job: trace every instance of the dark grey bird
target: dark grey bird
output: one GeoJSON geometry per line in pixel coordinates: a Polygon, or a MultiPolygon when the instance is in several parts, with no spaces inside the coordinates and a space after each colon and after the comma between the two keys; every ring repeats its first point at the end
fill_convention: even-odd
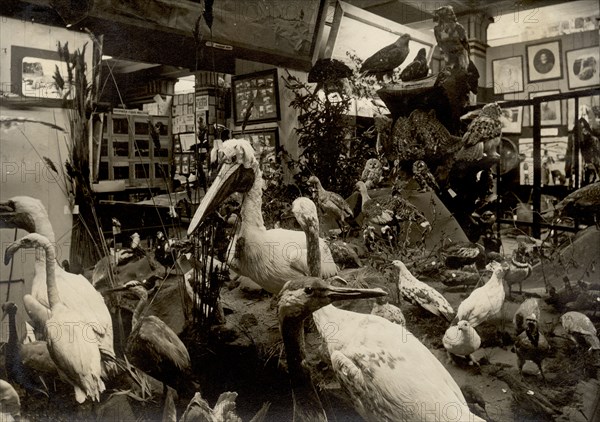
{"type": "Polygon", "coordinates": [[[342,94],[345,90],[344,83],[344,79],[352,76],[352,70],[347,65],[340,61],[335,59],[319,59],[311,69],[308,75],[308,82],[313,83],[317,83],[314,92],[315,93],[322,89],[324,90],[326,94],[336,92],[342,94]]]}
{"type": "Polygon", "coordinates": [[[413,163],[413,175],[420,187],[420,192],[425,192],[435,190],[439,191],[439,186],[436,181],[433,175],[430,171],[426,163],[422,160],[418,160],[413,163]]]}
{"type": "Polygon", "coordinates": [[[156,316],[152,315],[142,315],[148,301],[148,293],[144,284],[136,280],[132,280],[119,287],[108,290],[113,292],[120,291],[130,291],[134,293],[140,298],[132,319],[132,330],[127,341],[126,350],[126,356],[133,365],[157,379],[163,382],[164,392],[166,397],[166,386],[168,385],[181,391],[185,384],[185,378],[191,370],[191,362],[189,354],[184,344],[168,325],[156,316]]]}
{"type": "Polygon", "coordinates": [[[419,79],[424,78],[428,75],[429,69],[427,62],[426,52],[425,48],[421,48],[418,52],[414,60],[407,66],[403,69],[400,75],[400,79],[405,82],[419,79]]]}
{"type": "Polygon", "coordinates": [[[410,40],[410,34],[404,34],[393,43],[383,48],[364,61],[360,69],[360,73],[366,76],[376,76],[379,82],[383,81],[383,77],[386,75],[391,79],[394,70],[404,62],[409,53],[409,49],[408,45],[410,40]]]}

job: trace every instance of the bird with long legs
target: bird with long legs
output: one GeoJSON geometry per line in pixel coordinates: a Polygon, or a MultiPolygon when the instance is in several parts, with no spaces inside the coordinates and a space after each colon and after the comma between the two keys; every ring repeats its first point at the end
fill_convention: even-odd
{"type": "MultiPolygon", "coordinates": [[[[308,268],[306,260],[306,235],[301,231],[278,229],[266,230],[262,214],[262,172],[251,145],[246,139],[232,139],[225,142],[219,152],[220,158],[220,171],[199,206],[188,228],[188,234],[193,234],[212,212],[234,192],[244,193],[240,213],[241,221],[233,238],[231,248],[236,253],[229,256],[228,265],[238,274],[249,277],[267,291],[273,293],[278,293],[285,282],[296,277],[308,274],[308,268]]],[[[321,276],[325,278],[337,275],[338,269],[325,242],[319,238],[319,245],[321,253],[321,276]]]]}
{"type": "MultiPolygon", "coordinates": [[[[302,312],[308,306],[323,306],[313,312],[314,322],[325,340],[335,374],[342,387],[350,396],[355,409],[366,421],[422,420],[427,421],[451,420],[456,421],[484,421],[470,412],[460,388],[435,356],[406,328],[378,316],[353,312],[339,309],[332,305],[325,306],[330,295],[323,297],[322,290],[304,286],[296,281],[290,281],[283,290],[284,294],[296,285],[295,292],[296,312],[302,312]],[[328,330],[333,326],[336,330],[335,337],[327,336],[328,330]],[[298,296],[310,301],[302,307],[298,296]],[[440,412],[431,412],[427,409],[440,409],[440,412]]],[[[314,205],[303,209],[316,213],[314,218],[304,220],[314,225],[318,219],[314,205]]],[[[313,272],[319,275],[319,258],[308,262],[314,264],[313,272]]],[[[307,247],[317,253],[317,244],[308,240],[307,247]]],[[[303,334],[296,331],[295,341],[303,334]]],[[[323,282],[316,280],[317,286],[323,282]]],[[[309,233],[308,227],[302,227],[309,233]]]]}
{"type": "Polygon", "coordinates": [[[73,386],[77,403],[83,403],[88,397],[93,401],[100,401],[100,394],[106,389],[102,377],[100,343],[87,332],[95,329],[89,320],[80,314],[76,309],[72,309],[62,302],[55,277],[56,259],[55,249],[51,241],[38,233],[31,233],[12,244],[5,250],[5,265],[10,261],[18,249],[25,248],[36,248],[44,250],[45,256],[37,259],[43,259],[46,267],[46,277],[47,295],[50,307],[50,316],[45,323],[48,350],[55,364],[62,379],[73,386]]]}
{"type": "Polygon", "coordinates": [[[134,311],[132,319],[132,329],[127,341],[125,354],[129,361],[135,366],[163,383],[163,393],[166,398],[167,384],[180,392],[185,390],[185,383],[191,370],[191,360],[186,347],[172,329],[159,318],[153,315],[144,315],[148,302],[148,293],[143,284],[136,280],[132,280],[123,285],[110,290],[111,292],[124,291],[131,291],[139,297],[139,301],[134,311]]]}
{"type": "MultiPolygon", "coordinates": [[[[115,357],[113,339],[113,328],[111,316],[102,296],[85,277],[67,272],[56,264],[54,268],[55,283],[62,302],[70,309],[77,312],[82,321],[86,321],[90,328],[89,335],[93,333],[99,345],[103,358],[103,376],[106,380],[109,373],[116,367],[114,363],[115,357]]],[[[52,244],[56,243],[53,229],[46,210],[42,202],[37,199],[26,196],[17,196],[0,203],[0,228],[19,228],[31,233],[37,233],[48,239],[52,244]]],[[[36,253],[35,270],[32,286],[31,294],[26,294],[23,299],[25,309],[33,321],[43,327],[49,315],[50,304],[47,291],[46,274],[46,259],[41,258],[42,254],[36,253]]]]}

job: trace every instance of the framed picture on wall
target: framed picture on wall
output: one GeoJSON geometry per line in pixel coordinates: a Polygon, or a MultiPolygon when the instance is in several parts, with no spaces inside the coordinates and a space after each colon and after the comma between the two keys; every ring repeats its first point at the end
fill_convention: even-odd
{"type": "Polygon", "coordinates": [[[263,173],[269,172],[273,164],[277,163],[277,154],[279,150],[279,142],[278,127],[269,128],[245,131],[243,134],[240,132],[234,132],[232,137],[237,139],[242,138],[251,142],[255,152],[255,156],[259,162],[263,173]]]}
{"type": "Polygon", "coordinates": [[[248,124],[279,120],[280,116],[278,90],[277,69],[273,69],[239,76],[232,77],[233,110],[235,123],[241,126],[247,113],[249,113],[248,124]]]}
{"type": "Polygon", "coordinates": [[[562,52],[560,39],[555,41],[547,42],[530,45],[526,47],[528,69],[528,78],[529,82],[534,82],[558,79],[562,78],[562,69],[561,56],[562,52]]]}
{"type": "Polygon", "coordinates": [[[522,121],[523,107],[513,107],[511,108],[506,108],[502,109],[503,116],[501,116],[502,128],[502,132],[508,134],[517,134],[521,133],[522,121]]]}
{"type": "Polygon", "coordinates": [[[498,59],[492,61],[492,74],[494,94],[498,94],[522,92],[524,90],[523,67],[523,62],[522,55],[508,58],[498,59]]]}
{"type": "MultiPolygon", "coordinates": [[[[600,126],[600,116],[597,116],[594,110],[600,110],[600,95],[594,95],[590,96],[580,97],[578,101],[578,118],[584,117],[594,128],[600,126]]],[[[567,125],[569,130],[572,130],[575,123],[575,99],[572,98],[567,100],[567,125]]]]}
{"type": "Polygon", "coordinates": [[[600,59],[600,51],[598,46],[586,48],[568,51],[566,54],[567,65],[568,85],[569,89],[573,89],[600,85],[600,77],[599,73],[600,59]]]}
{"type": "MultiPolygon", "coordinates": [[[[541,126],[546,126],[561,125],[561,103],[560,99],[555,101],[543,102],[540,103],[541,111],[541,126]]],[[[556,94],[560,94],[560,90],[551,90],[547,91],[533,92],[529,94],[529,99],[540,97],[556,94]]],[[[533,106],[530,106],[529,115],[530,113],[530,123],[533,127],[533,106]]]]}

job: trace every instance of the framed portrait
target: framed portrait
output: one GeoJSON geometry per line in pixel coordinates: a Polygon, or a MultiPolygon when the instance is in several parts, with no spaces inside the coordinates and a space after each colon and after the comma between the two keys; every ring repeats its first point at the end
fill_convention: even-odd
{"type": "MultiPolygon", "coordinates": [[[[540,103],[541,111],[541,126],[546,126],[561,125],[561,100],[554,100],[556,101],[542,102],[540,103]]],[[[561,93],[559,90],[551,90],[549,91],[532,92],[528,95],[530,99],[540,97],[561,93]]],[[[533,127],[533,106],[530,106],[529,115],[530,113],[530,123],[533,127]]]]}
{"type": "Polygon", "coordinates": [[[561,40],[554,41],[530,45],[526,46],[528,70],[528,81],[532,82],[559,79],[562,78],[561,50],[561,40]]]}
{"type": "Polygon", "coordinates": [[[277,73],[277,69],[274,69],[245,75],[232,77],[233,110],[235,123],[239,125],[243,123],[245,116],[249,112],[248,124],[279,120],[280,116],[277,73]]]}
{"type": "Polygon", "coordinates": [[[568,85],[569,89],[573,89],[600,85],[600,77],[599,73],[600,59],[600,50],[597,46],[568,51],[566,54],[567,65],[568,85]]]}
{"type": "Polygon", "coordinates": [[[521,133],[522,121],[523,107],[513,107],[511,108],[503,108],[502,111],[503,115],[501,116],[502,128],[502,132],[508,134],[517,134],[521,133]]]}
{"type": "Polygon", "coordinates": [[[522,92],[524,90],[523,67],[523,62],[522,55],[508,58],[498,59],[492,61],[492,74],[494,94],[498,94],[522,92]]]}

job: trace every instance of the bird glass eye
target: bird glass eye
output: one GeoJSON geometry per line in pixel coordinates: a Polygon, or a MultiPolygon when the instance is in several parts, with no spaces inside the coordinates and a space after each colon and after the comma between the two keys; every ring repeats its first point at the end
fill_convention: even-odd
{"type": "Polygon", "coordinates": [[[305,287],[304,290],[305,293],[309,295],[312,295],[314,291],[313,288],[309,287],[305,287]]]}

